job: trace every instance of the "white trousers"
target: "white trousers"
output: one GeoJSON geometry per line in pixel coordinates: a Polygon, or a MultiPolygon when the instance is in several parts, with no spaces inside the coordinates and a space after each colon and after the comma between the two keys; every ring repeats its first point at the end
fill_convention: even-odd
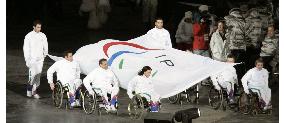
{"type": "Polygon", "coordinates": [[[66,83],[62,82],[63,87],[67,86],[69,90],[69,93],[73,94],[71,95],[75,95],[75,94],[77,90],[82,84],[82,80],[80,79],[76,79],[71,82],[64,82],[66,83]]]}
{"type": "Polygon", "coordinates": [[[145,97],[148,102],[152,101],[155,102],[159,102],[160,100],[160,95],[155,92],[148,92],[144,93],[140,93],[139,95],[143,97],[145,97]]]}
{"type": "Polygon", "coordinates": [[[271,90],[267,85],[265,86],[257,86],[249,85],[248,83],[248,88],[252,90],[252,91],[257,93],[259,97],[261,97],[266,104],[267,106],[270,102],[271,98],[271,90]]]}
{"type": "MultiPolygon", "coordinates": [[[[227,91],[228,96],[231,91],[235,92],[234,91],[234,83],[226,81],[224,82],[219,82],[219,83],[221,87],[226,89],[227,91]]],[[[217,82],[216,84],[214,80],[213,83],[216,89],[219,90],[221,89],[218,84],[217,82]]]]}
{"type": "Polygon", "coordinates": [[[43,61],[45,60],[41,59],[43,60],[36,61],[30,65],[29,70],[29,79],[28,84],[33,86],[32,91],[34,91],[39,87],[40,83],[41,74],[43,65],[43,61]]]}
{"type": "Polygon", "coordinates": [[[119,87],[113,87],[110,85],[108,86],[96,86],[98,87],[93,86],[93,88],[97,94],[103,97],[104,97],[104,99],[108,101],[108,96],[107,95],[108,93],[111,94],[111,98],[112,98],[117,95],[119,91],[119,87]]]}

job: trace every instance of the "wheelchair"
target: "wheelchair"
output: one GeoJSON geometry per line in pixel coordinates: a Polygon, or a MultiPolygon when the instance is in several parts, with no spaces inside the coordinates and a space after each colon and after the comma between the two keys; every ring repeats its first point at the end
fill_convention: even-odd
{"type": "Polygon", "coordinates": [[[169,97],[168,99],[171,104],[175,104],[178,103],[182,105],[183,104],[183,100],[187,100],[185,101],[198,104],[199,103],[198,99],[199,101],[199,88],[197,83],[196,85],[195,85],[192,87],[191,87],[184,91],[176,95],[169,97]]]}
{"type": "Polygon", "coordinates": [[[229,109],[234,110],[236,113],[239,109],[238,104],[240,96],[240,90],[241,90],[239,86],[235,85],[234,88],[234,99],[236,103],[231,104],[228,98],[227,89],[222,87],[219,85],[221,89],[219,90],[215,89],[214,85],[212,83],[208,93],[209,99],[209,104],[213,109],[217,110],[221,107],[224,112],[229,106],[229,109]]]}
{"type": "MultiPolygon", "coordinates": [[[[95,93],[94,95],[88,94],[90,93],[86,90],[84,91],[82,100],[83,106],[83,108],[86,114],[91,114],[96,110],[97,110],[99,115],[101,116],[103,110],[105,110],[107,114],[110,113],[116,113],[114,114],[118,115],[118,110],[114,111],[116,112],[112,112],[106,111],[106,110],[104,106],[104,102],[103,97],[99,95],[96,91],[100,91],[102,89],[98,88],[93,88],[93,90],[95,93]]],[[[117,110],[118,108],[118,104],[116,100],[115,107],[117,110]]],[[[106,95],[108,96],[110,102],[111,96],[110,94],[106,95]]]]}
{"type": "MultiPolygon", "coordinates": [[[[128,110],[130,118],[133,119],[140,119],[146,115],[146,113],[151,111],[150,106],[150,102],[148,102],[146,98],[141,96],[140,94],[134,94],[134,95],[130,102],[128,106],[128,110]]],[[[161,107],[161,106],[159,103],[159,111],[161,107]]]]}
{"type": "MultiPolygon", "coordinates": [[[[72,108],[69,102],[69,98],[70,98],[68,93],[69,91],[69,85],[68,83],[64,85],[59,81],[57,81],[54,86],[54,89],[52,93],[53,104],[54,104],[56,108],[62,108],[63,104],[65,107],[65,109],[73,109],[73,106],[72,108]]],[[[82,104],[81,100],[82,96],[82,92],[80,87],[80,97],[76,97],[80,100],[80,105],[82,104]]]]}
{"type": "Polygon", "coordinates": [[[243,92],[243,93],[240,98],[239,103],[240,112],[244,114],[249,114],[253,116],[260,114],[264,114],[271,115],[272,113],[272,109],[267,109],[265,112],[263,109],[264,107],[259,100],[258,92],[259,94],[261,92],[258,89],[252,88],[250,89],[249,90],[250,94],[247,94],[243,92]],[[257,92],[253,92],[252,90],[256,90],[257,92]]]}

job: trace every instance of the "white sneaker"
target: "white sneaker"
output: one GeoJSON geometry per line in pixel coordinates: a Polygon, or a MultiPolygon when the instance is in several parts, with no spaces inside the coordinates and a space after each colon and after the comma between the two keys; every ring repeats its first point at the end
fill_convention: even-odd
{"type": "Polygon", "coordinates": [[[110,109],[115,112],[117,110],[115,106],[113,104],[112,106],[111,104],[110,109]]]}
{"type": "Polygon", "coordinates": [[[264,107],[263,110],[265,111],[269,109],[272,109],[272,106],[270,105],[268,105],[264,107]]]}
{"type": "Polygon", "coordinates": [[[159,112],[157,111],[149,111],[152,112],[159,112]]]}
{"type": "Polygon", "coordinates": [[[105,105],[103,104],[99,104],[99,108],[105,108],[105,105]]]}
{"type": "Polygon", "coordinates": [[[34,94],[33,97],[36,99],[40,99],[40,96],[38,94],[34,94]]]}
{"type": "Polygon", "coordinates": [[[27,97],[32,97],[32,91],[27,91],[27,97]]]}
{"type": "Polygon", "coordinates": [[[78,106],[79,107],[80,105],[81,107],[79,99],[77,99],[75,100],[76,106],[78,106]]]}
{"type": "Polygon", "coordinates": [[[70,104],[71,107],[75,107],[76,106],[76,102],[74,102],[70,104]]]}
{"type": "Polygon", "coordinates": [[[106,105],[105,108],[107,112],[110,112],[111,111],[111,107],[108,105],[106,105]]]}

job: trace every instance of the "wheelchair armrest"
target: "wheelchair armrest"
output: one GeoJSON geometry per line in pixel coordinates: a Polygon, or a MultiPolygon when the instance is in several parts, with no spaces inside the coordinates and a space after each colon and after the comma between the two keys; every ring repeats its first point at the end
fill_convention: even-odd
{"type": "Polygon", "coordinates": [[[259,89],[251,88],[250,90],[249,88],[249,93],[252,95],[258,95],[258,94],[257,92],[253,92],[252,89],[257,90],[259,93],[260,95],[261,94],[259,89]]]}

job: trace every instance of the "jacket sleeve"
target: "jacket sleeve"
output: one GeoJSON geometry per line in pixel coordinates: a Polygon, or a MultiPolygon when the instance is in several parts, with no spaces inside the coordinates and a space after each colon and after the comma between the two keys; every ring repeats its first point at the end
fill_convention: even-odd
{"type": "Polygon", "coordinates": [[[76,79],[80,79],[80,73],[81,75],[80,67],[79,63],[76,63],[76,79]]]}
{"type": "Polygon", "coordinates": [[[245,93],[249,94],[248,85],[248,80],[251,79],[252,73],[252,69],[250,70],[243,76],[241,80],[242,82],[242,83],[245,93]]]}
{"type": "Polygon", "coordinates": [[[166,38],[166,42],[165,43],[167,44],[165,44],[167,48],[172,48],[171,37],[170,39],[170,34],[167,30],[167,34],[168,33],[166,38]]]}
{"type": "Polygon", "coordinates": [[[60,66],[58,62],[55,62],[47,71],[47,77],[49,85],[51,83],[53,83],[53,73],[57,71],[58,70],[58,66],[60,66]]]}
{"type": "Polygon", "coordinates": [[[267,70],[265,68],[265,71],[264,80],[265,78],[264,82],[265,80],[265,85],[268,86],[269,81],[268,83],[269,74],[267,70]]]}
{"type": "Polygon", "coordinates": [[[94,76],[93,76],[95,72],[96,71],[93,71],[87,75],[83,80],[83,83],[86,88],[90,94],[91,93],[93,92],[94,94],[91,84],[94,79],[93,80],[94,76]]]}
{"type": "Polygon", "coordinates": [[[43,49],[44,53],[44,57],[46,57],[47,54],[48,56],[48,44],[46,35],[44,35],[43,40],[43,45],[44,51],[43,49]]]}
{"type": "Polygon", "coordinates": [[[30,51],[31,53],[30,48],[30,38],[27,36],[29,35],[25,36],[23,48],[24,56],[26,63],[27,67],[29,67],[31,56],[29,55],[31,55],[30,51]]]}

